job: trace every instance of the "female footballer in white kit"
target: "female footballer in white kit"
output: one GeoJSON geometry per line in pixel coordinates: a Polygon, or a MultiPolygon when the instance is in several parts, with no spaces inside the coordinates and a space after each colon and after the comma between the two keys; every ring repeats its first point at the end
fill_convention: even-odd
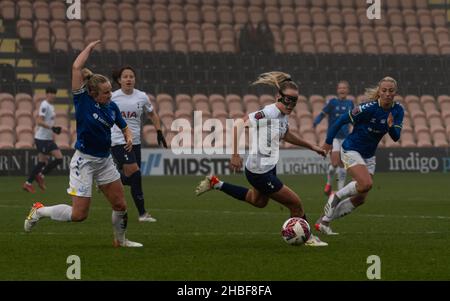
{"type": "Polygon", "coordinates": [[[121,88],[113,92],[111,100],[117,104],[122,116],[127,123],[133,135],[132,150],[129,152],[125,150],[126,141],[119,127],[115,125],[111,128],[112,144],[111,151],[120,171],[122,184],[131,186],[131,193],[139,215],[138,221],[142,222],[156,222],[156,219],[149,214],[145,208],[143,191],[142,190],[142,177],[140,169],[141,165],[141,126],[142,114],[146,113],[151,120],[157,131],[157,141],[159,145],[168,148],[165,139],[162,133],[160,120],[145,92],[135,89],[136,78],[136,74],[133,68],[128,65],[113,73],[113,79],[121,88]]]}
{"type": "Polygon", "coordinates": [[[66,190],[72,197],[72,206],[61,204],[53,206],[44,206],[41,202],[34,203],[24,223],[24,230],[29,233],[41,218],[50,217],[53,221],[80,222],[87,218],[90,206],[93,182],[95,180],[98,186],[102,191],[112,206],[112,221],[114,238],[113,245],[117,247],[142,247],[142,244],[128,240],[125,236],[127,225],[127,206],[124,196],[124,190],[117,170],[110,153],[111,139],[111,127],[115,124],[121,128],[126,141],[125,148],[129,151],[132,146],[132,135],[121,115],[117,105],[111,101],[111,84],[105,76],[93,73],[83,67],[93,49],[101,41],[94,41],[87,46],[78,56],[75,60],[72,67],[72,86],[77,126],[77,141],[75,145],[76,150],[70,164],[70,187],[66,190]]]}
{"type": "MultiPolygon", "coordinates": [[[[291,217],[300,217],[306,220],[306,216],[301,200],[297,194],[280,180],[276,174],[276,160],[269,159],[259,144],[257,151],[249,153],[245,166],[245,176],[252,187],[251,189],[220,181],[216,175],[208,176],[200,182],[196,189],[196,194],[200,195],[213,189],[220,190],[236,199],[246,202],[258,208],[265,208],[270,198],[289,208],[291,217]]],[[[262,110],[248,114],[242,121],[249,127],[253,128],[252,145],[256,142],[258,136],[267,137],[267,145],[272,153],[279,151],[279,141],[282,139],[290,143],[307,148],[325,157],[325,152],[319,147],[299,138],[288,129],[288,115],[292,112],[296,105],[299,93],[297,84],[294,83],[288,74],[280,72],[269,72],[261,74],[253,84],[269,84],[278,90],[276,97],[277,102],[266,106],[262,110]]],[[[237,148],[241,131],[239,125],[235,125],[233,132],[233,153],[229,164],[233,170],[240,170],[243,164],[237,148]]],[[[328,246],[312,233],[305,245],[310,246],[328,246]]]]}

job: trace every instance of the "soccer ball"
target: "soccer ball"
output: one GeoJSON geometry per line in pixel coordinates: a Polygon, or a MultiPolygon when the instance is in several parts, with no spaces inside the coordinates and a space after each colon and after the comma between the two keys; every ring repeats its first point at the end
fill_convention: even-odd
{"type": "Polygon", "coordinates": [[[283,223],[281,234],[284,241],[291,245],[301,245],[305,243],[309,238],[311,234],[310,227],[307,221],[301,218],[297,217],[292,217],[285,221],[284,225],[283,223]]]}

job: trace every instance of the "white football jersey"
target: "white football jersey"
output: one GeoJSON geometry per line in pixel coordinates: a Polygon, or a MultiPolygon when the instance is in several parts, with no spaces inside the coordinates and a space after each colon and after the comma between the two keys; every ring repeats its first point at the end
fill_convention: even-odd
{"type": "MultiPolygon", "coordinates": [[[[47,101],[48,100],[43,100],[40,105],[38,117],[43,117],[45,123],[48,125],[52,127],[54,125],[55,119],[55,113],[54,106],[47,101]]],[[[37,126],[37,127],[34,138],[41,140],[53,140],[53,133],[51,129],[48,129],[41,126],[37,126]]]]}
{"type": "Polygon", "coordinates": [[[280,140],[284,137],[288,129],[288,117],[281,112],[274,103],[266,106],[261,110],[249,114],[249,119],[250,127],[249,132],[252,132],[251,136],[252,140],[251,141],[250,152],[246,161],[246,169],[253,173],[260,174],[268,172],[275,167],[278,160],[280,140]]]}
{"type": "MultiPolygon", "coordinates": [[[[117,104],[121,112],[121,113],[133,135],[133,145],[141,144],[141,117],[143,112],[148,113],[153,111],[153,107],[147,95],[140,90],[134,89],[132,94],[128,95],[124,93],[120,88],[112,93],[112,98],[110,99],[117,104]]],[[[111,130],[112,146],[125,144],[125,140],[122,132],[115,124],[111,130]]]]}

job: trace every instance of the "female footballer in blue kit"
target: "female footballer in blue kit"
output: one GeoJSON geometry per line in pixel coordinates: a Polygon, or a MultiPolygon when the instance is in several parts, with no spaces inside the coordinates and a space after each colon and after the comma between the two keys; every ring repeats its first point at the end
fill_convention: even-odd
{"type": "MultiPolygon", "coordinates": [[[[257,133],[252,136],[254,140],[259,134],[266,135],[270,130],[271,134],[267,141],[273,153],[279,151],[279,140],[283,139],[292,144],[305,147],[314,151],[323,156],[325,152],[319,147],[301,139],[288,130],[288,116],[296,106],[298,95],[298,86],[293,82],[288,74],[280,72],[268,72],[260,75],[253,84],[266,84],[276,87],[279,92],[276,96],[277,102],[266,106],[262,110],[248,114],[239,125],[237,121],[233,131],[234,148],[230,163],[232,170],[240,170],[242,166],[242,160],[238,152],[238,142],[243,126],[253,128],[257,133]],[[265,126],[268,132],[261,132],[265,126]],[[269,124],[276,124],[272,129],[269,124]]],[[[291,217],[299,217],[306,219],[302,203],[298,195],[287,186],[283,184],[276,174],[276,162],[278,158],[274,161],[268,160],[262,149],[258,147],[257,151],[249,153],[245,166],[245,176],[253,188],[249,189],[220,181],[216,175],[208,176],[196,187],[196,194],[200,195],[213,189],[221,190],[234,198],[248,203],[259,208],[265,208],[270,198],[288,207],[291,217]]],[[[326,246],[327,244],[313,234],[305,244],[309,246],[326,246]]]]}
{"type": "Polygon", "coordinates": [[[330,235],[337,234],[332,231],[329,225],[334,220],[349,214],[357,207],[363,204],[368,193],[372,187],[372,177],[375,171],[375,152],[380,141],[387,132],[394,141],[399,141],[404,114],[403,106],[393,100],[398,88],[396,80],[390,77],[385,77],[378,83],[377,87],[366,90],[366,96],[369,102],[363,103],[356,107],[349,113],[341,116],[329,129],[323,149],[328,153],[332,148],[332,142],[341,127],[345,124],[352,123],[354,127],[352,133],[344,140],[341,150],[341,159],[348,172],[354,180],[335,193],[331,194],[324,208],[324,215],[316,222],[315,229],[330,235]]]}
{"type": "Polygon", "coordinates": [[[80,222],[87,218],[91,201],[92,186],[94,179],[110,203],[111,203],[114,238],[113,245],[117,247],[142,247],[142,244],[128,240],[125,236],[127,225],[127,207],[124,195],[124,190],[120,179],[120,175],[116,168],[110,153],[111,139],[111,127],[115,124],[121,129],[126,141],[125,150],[130,151],[132,147],[132,135],[120,113],[120,111],[115,103],[111,102],[111,83],[105,76],[93,73],[83,67],[93,49],[101,41],[94,41],[87,46],[78,56],[75,60],[72,67],[72,86],[77,126],[77,141],[75,145],[76,150],[70,164],[70,187],[66,190],[72,197],[72,206],[63,204],[52,206],[46,206],[38,202],[33,205],[24,223],[25,232],[30,232],[40,218],[49,217],[54,220],[80,222]]]}
{"type": "MultiPolygon", "coordinates": [[[[345,114],[352,110],[354,106],[352,101],[347,98],[349,91],[349,83],[346,81],[340,81],[337,86],[337,98],[330,99],[324,107],[322,111],[315,119],[313,124],[315,128],[327,114],[328,116],[328,124],[329,128],[342,114],[345,114]]],[[[327,174],[327,181],[323,192],[328,196],[332,193],[332,181],[336,172],[338,176],[338,190],[344,187],[346,177],[346,173],[344,168],[340,159],[340,151],[343,140],[349,135],[349,125],[344,125],[333,140],[332,146],[333,146],[331,153],[331,162],[327,174]]]]}

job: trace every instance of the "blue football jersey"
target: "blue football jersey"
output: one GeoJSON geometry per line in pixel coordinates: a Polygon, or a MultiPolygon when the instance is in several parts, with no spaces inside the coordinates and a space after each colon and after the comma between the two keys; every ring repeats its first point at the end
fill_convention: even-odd
{"type": "Polygon", "coordinates": [[[119,108],[114,102],[110,102],[107,104],[99,104],[89,95],[86,89],[83,86],[81,89],[73,92],[74,96],[74,101],[77,130],[77,141],[75,145],[76,149],[84,153],[97,157],[107,157],[110,155],[111,139],[111,129],[115,123],[121,130],[127,127],[127,123],[122,117],[119,108]]]}
{"type": "MultiPolygon", "coordinates": [[[[341,100],[334,98],[329,100],[322,110],[322,112],[328,115],[328,123],[329,127],[336,122],[337,119],[342,115],[347,113],[353,109],[354,105],[352,101],[347,99],[341,100]]],[[[349,133],[349,125],[347,124],[342,126],[338,133],[336,134],[335,138],[342,139],[346,138],[349,133]]],[[[324,117],[323,114],[319,114],[315,119],[314,124],[317,125],[322,119],[324,117]]]]}
{"type": "Polygon", "coordinates": [[[394,102],[392,106],[389,110],[384,110],[378,101],[371,101],[369,102],[360,104],[347,114],[341,116],[329,129],[327,136],[326,143],[331,145],[333,139],[341,126],[350,122],[354,125],[353,132],[343,141],[342,148],[345,150],[353,150],[359,152],[363,158],[369,158],[375,155],[375,152],[380,141],[387,132],[394,141],[399,141],[404,115],[404,108],[398,103],[394,102]],[[394,119],[394,125],[389,128],[387,124],[387,118],[391,112],[394,119]]]}

